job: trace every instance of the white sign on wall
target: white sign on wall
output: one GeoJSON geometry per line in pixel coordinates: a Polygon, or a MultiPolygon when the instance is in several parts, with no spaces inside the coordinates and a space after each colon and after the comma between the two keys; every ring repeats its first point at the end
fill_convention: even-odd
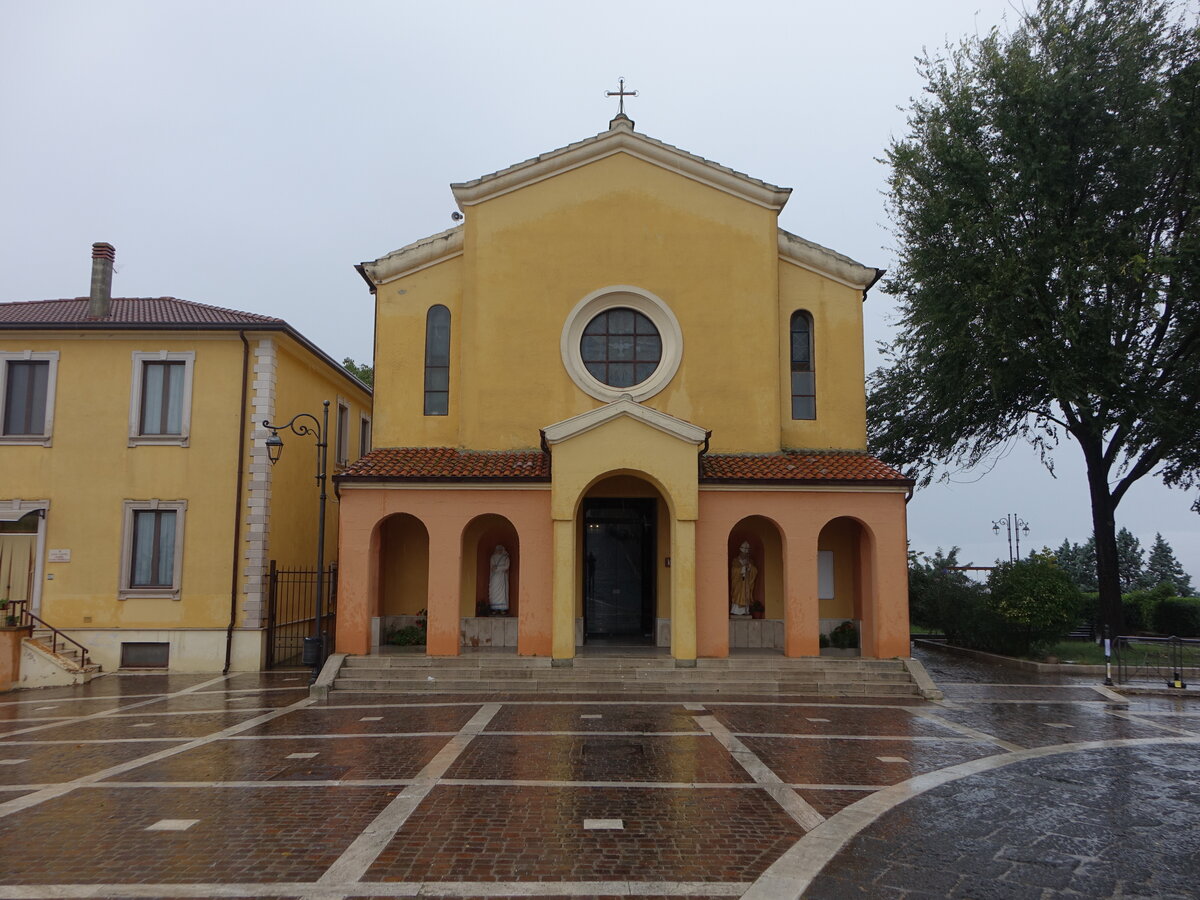
{"type": "Polygon", "coordinates": [[[834,599],[835,595],[834,584],[834,566],[833,551],[818,550],[818,599],[834,599]]]}
{"type": "Polygon", "coordinates": [[[47,558],[49,562],[70,562],[71,558],[71,549],[49,549],[47,558]]]}

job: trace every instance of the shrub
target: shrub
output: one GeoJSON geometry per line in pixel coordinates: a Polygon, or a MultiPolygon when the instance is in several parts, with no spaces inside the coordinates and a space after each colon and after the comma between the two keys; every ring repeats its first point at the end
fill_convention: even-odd
{"type": "Polygon", "coordinates": [[[835,627],[830,634],[830,642],[834,648],[843,649],[851,649],[859,647],[859,631],[853,622],[847,620],[835,627]]]}
{"type": "Polygon", "coordinates": [[[993,648],[1001,652],[1025,655],[1037,647],[1057,641],[1067,634],[1077,621],[1083,603],[1079,590],[1069,576],[1055,564],[1052,556],[1033,554],[1027,559],[1003,564],[993,569],[988,578],[988,594],[984,605],[996,618],[985,625],[996,629],[989,637],[993,648]]]}
{"type": "Polygon", "coordinates": [[[1152,622],[1153,629],[1160,634],[1181,637],[1200,637],[1200,599],[1180,598],[1166,598],[1161,600],[1154,606],[1152,622]]]}

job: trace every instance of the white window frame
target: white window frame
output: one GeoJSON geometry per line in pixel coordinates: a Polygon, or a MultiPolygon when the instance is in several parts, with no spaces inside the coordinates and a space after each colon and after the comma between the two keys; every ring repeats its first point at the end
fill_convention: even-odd
{"type": "Polygon", "coordinates": [[[668,385],[678,370],[683,355],[683,336],[678,320],[664,301],[645,289],[628,285],[614,285],[596,290],[581,299],[567,316],[560,338],[560,353],[564,367],[574,383],[588,395],[605,402],[612,402],[627,395],[639,402],[654,396],[668,385]],[[648,379],[632,387],[618,388],[602,383],[589,373],[581,357],[580,344],[584,328],[599,314],[612,308],[630,308],[645,315],[657,328],[661,340],[662,352],[658,367],[648,379]]]}
{"type": "Polygon", "coordinates": [[[0,435],[0,445],[37,445],[48,447],[52,445],[53,424],[59,351],[0,351],[0,432],[2,429],[4,406],[7,396],[8,361],[47,361],[49,365],[47,375],[46,404],[43,433],[39,435],[0,435]]]}
{"type": "Polygon", "coordinates": [[[154,499],[150,500],[123,500],[123,518],[118,595],[119,600],[144,598],[180,600],[184,543],[184,536],[187,500],[167,501],[154,499]],[[134,512],[146,510],[172,510],[176,511],[175,542],[173,553],[172,585],[168,588],[157,587],[145,588],[131,586],[132,553],[133,549],[134,512]]]}
{"type": "Polygon", "coordinates": [[[371,417],[365,414],[360,414],[359,429],[359,445],[360,457],[366,455],[371,449],[373,439],[372,424],[371,417]],[[362,441],[365,434],[366,442],[362,441]]]}
{"type": "Polygon", "coordinates": [[[176,352],[160,351],[149,352],[133,351],[132,356],[132,367],[128,446],[132,447],[144,445],[189,446],[195,351],[176,352]],[[167,435],[147,435],[141,433],[141,411],[145,363],[164,361],[184,362],[184,370],[180,433],[167,435]]]}
{"type": "Polygon", "coordinates": [[[350,402],[344,398],[338,397],[336,407],[334,444],[335,442],[335,465],[343,467],[349,465],[350,431],[350,402]]]}

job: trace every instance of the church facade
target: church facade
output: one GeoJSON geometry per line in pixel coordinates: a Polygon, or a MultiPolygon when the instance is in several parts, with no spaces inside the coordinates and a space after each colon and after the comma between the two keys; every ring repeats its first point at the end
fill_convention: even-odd
{"type": "Polygon", "coordinates": [[[376,299],[374,449],[336,477],[340,498],[338,651],[368,654],[398,626],[421,624],[430,655],[453,655],[480,645],[566,662],[591,646],[628,643],[663,646],[683,666],[747,648],[793,656],[818,655],[834,630],[865,657],[908,656],[905,504],[913,483],[866,452],[862,303],[882,272],[779,229],[777,218],[790,192],[638,133],[622,113],[601,134],[452,188],[464,223],[358,266],[376,299]]]}

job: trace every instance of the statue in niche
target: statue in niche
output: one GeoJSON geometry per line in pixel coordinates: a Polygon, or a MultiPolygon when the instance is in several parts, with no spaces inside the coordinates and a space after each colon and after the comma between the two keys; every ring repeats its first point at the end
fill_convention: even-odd
{"type": "Polygon", "coordinates": [[[749,542],[742,542],[738,554],[732,561],[730,567],[730,614],[734,616],[745,616],[750,614],[758,571],[751,558],[749,542]]]}
{"type": "Polygon", "coordinates": [[[509,608],[509,580],[510,558],[506,548],[502,545],[497,545],[490,559],[489,594],[489,609],[492,615],[507,615],[509,608]]]}

